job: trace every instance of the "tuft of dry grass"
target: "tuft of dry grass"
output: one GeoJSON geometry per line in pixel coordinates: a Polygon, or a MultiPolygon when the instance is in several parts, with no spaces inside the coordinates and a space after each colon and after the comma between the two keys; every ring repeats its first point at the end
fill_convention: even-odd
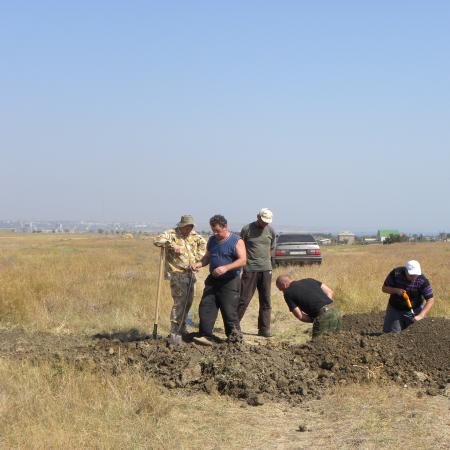
{"type": "Polygon", "coordinates": [[[115,376],[104,374],[81,372],[72,367],[65,366],[53,367],[49,365],[34,366],[28,363],[9,362],[2,360],[0,364],[0,419],[1,426],[0,441],[2,448],[34,448],[38,449],[63,448],[145,448],[145,442],[155,443],[154,448],[174,448],[176,441],[173,436],[164,434],[164,421],[168,420],[173,405],[161,395],[153,380],[143,375],[130,372],[115,376]]]}
{"type": "Polygon", "coordinates": [[[339,449],[390,449],[394,448],[437,449],[446,449],[450,443],[450,430],[448,416],[442,414],[443,410],[448,410],[448,399],[441,397],[430,398],[418,397],[416,390],[394,386],[359,385],[337,387],[333,394],[322,400],[310,402],[306,411],[300,414],[302,424],[306,425],[309,431],[298,438],[298,448],[336,448],[338,443],[339,449]]]}
{"type": "MultiPolygon", "coordinates": [[[[150,331],[153,320],[158,274],[159,254],[148,239],[122,241],[119,237],[98,235],[65,237],[38,235],[19,235],[0,240],[2,249],[0,263],[0,315],[2,322],[25,325],[30,329],[41,329],[63,332],[92,332],[100,330],[124,329],[137,327],[144,331],[150,331]]],[[[167,327],[171,298],[167,283],[164,283],[160,312],[163,325],[167,327]]]]}

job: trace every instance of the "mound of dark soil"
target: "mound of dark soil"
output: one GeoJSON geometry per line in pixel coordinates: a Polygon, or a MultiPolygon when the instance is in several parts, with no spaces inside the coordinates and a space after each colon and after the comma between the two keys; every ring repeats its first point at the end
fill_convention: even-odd
{"type": "Polygon", "coordinates": [[[238,344],[222,344],[212,347],[200,347],[194,344],[183,344],[177,347],[171,347],[164,341],[119,339],[115,336],[101,335],[89,345],[81,345],[78,339],[72,347],[64,340],[59,340],[60,345],[50,346],[48,335],[39,346],[39,336],[33,335],[27,345],[27,339],[22,335],[20,342],[20,352],[14,351],[14,345],[6,346],[4,333],[0,333],[0,353],[15,357],[52,360],[56,363],[61,360],[76,364],[80,368],[117,372],[131,366],[155,376],[168,388],[182,388],[188,391],[216,392],[247,400],[250,404],[259,405],[266,399],[296,402],[311,398],[317,398],[337,384],[372,382],[396,382],[432,394],[449,392],[450,320],[442,318],[427,319],[414,324],[400,334],[380,334],[382,319],[380,313],[344,316],[344,330],[340,333],[324,337],[303,345],[279,344],[256,345],[238,344]]]}
{"type": "Polygon", "coordinates": [[[215,348],[197,348],[189,344],[177,349],[169,349],[164,344],[144,345],[139,349],[144,369],[156,375],[167,387],[187,387],[195,389],[213,390],[252,402],[265,398],[295,401],[320,396],[322,392],[337,384],[369,382],[373,381],[382,382],[393,381],[409,386],[419,387],[431,394],[445,389],[449,379],[450,320],[442,319],[431,319],[417,323],[398,335],[379,335],[382,316],[361,315],[345,317],[345,331],[299,346],[286,344],[261,346],[236,346],[224,344],[215,348]]]}

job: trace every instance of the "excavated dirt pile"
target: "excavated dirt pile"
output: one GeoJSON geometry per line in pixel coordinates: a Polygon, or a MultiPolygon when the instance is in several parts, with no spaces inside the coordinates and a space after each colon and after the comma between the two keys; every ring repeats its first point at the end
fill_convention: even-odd
{"type": "Polygon", "coordinates": [[[370,382],[395,382],[431,395],[440,394],[448,395],[450,384],[449,362],[450,358],[450,320],[442,318],[428,319],[414,324],[400,334],[381,334],[382,317],[379,313],[344,316],[344,329],[341,333],[321,338],[303,345],[280,344],[254,345],[242,344],[238,345],[220,344],[213,347],[203,347],[188,343],[175,347],[170,347],[165,340],[154,341],[140,337],[135,333],[98,336],[88,346],[77,340],[71,343],[70,338],[53,340],[47,335],[23,336],[18,339],[5,339],[6,333],[0,333],[0,355],[38,360],[49,360],[56,364],[62,361],[72,363],[81,369],[104,370],[116,373],[127,367],[133,367],[152,375],[169,388],[180,388],[191,391],[217,392],[246,400],[249,404],[258,405],[267,400],[284,400],[298,402],[311,398],[318,398],[338,384],[370,382]]]}

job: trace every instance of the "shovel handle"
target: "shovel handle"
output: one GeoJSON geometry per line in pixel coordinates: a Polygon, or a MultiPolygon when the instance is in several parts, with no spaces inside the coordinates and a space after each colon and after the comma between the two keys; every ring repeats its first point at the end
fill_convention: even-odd
{"type": "Polygon", "coordinates": [[[402,295],[403,299],[404,298],[409,309],[412,310],[412,304],[410,299],[409,296],[405,290],[403,290],[402,295]]]}
{"type": "Polygon", "coordinates": [[[155,311],[155,315],[153,333],[153,337],[156,339],[159,316],[159,307],[161,294],[163,274],[164,270],[165,251],[165,247],[161,247],[160,257],[159,272],[158,282],[157,289],[157,293],[155,311]]]}

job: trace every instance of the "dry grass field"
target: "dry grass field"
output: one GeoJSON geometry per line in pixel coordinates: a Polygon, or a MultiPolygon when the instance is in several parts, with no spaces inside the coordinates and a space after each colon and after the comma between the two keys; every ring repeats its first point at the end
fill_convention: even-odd
{"type": "MultiPolygon", "coordinates": [[[[394,386],[364,385],[343,386],[332,395],[297,406],[280,403],[268,403],[256,408],[226,397],[202,394],[186,394],[181,390],[167,390],[141,371],[130,370],[115,374],[79,370],[69,365],[54,366],[24,358],[20,359],[1,356],[0,361],[0,448],[121,448],[143,449],[238,448],[396,448],[448,448],[450,444],[450,423],[448,399],[441,397],[417,398],[415,391],[394,386]]],[[[90,339],[95,333],[135,330],[143,334],[152,330],[158,273],[159,252],[148,238],[123,239],[119,236],[97,235],[21,235],[0,233],[0,330],[23,330],[28,334],[45,331],[55,337],[74,336],[90,339]]],[[[324,261],[321,267],[292,267],[275,269],[275,276],[288,269],[296,278],[313,277],[323,281],[335,290],[337,302],[345,313],[380,311],[386,307],[387,296],[380,291],[387,272],[409,259],[419,260],[434,289],[436,303],[431,315],[450,317],[450,243],[406,243],[390,245],[324,247],[324,261]]],[[[291,316],[280,293],[273,288],[273,332],[276,340],[305,341],[305,327],[291,316]]],[[[162,294],[160,334],[167,334],[171,300],[167,282],[162,294]]],[[[244,331],[251,333],[256,331],[257,303],[255,298],[243,322],[244,331]]],[[[205,274],[199,275],[194,313],[194,320],[205,274]]]]}

